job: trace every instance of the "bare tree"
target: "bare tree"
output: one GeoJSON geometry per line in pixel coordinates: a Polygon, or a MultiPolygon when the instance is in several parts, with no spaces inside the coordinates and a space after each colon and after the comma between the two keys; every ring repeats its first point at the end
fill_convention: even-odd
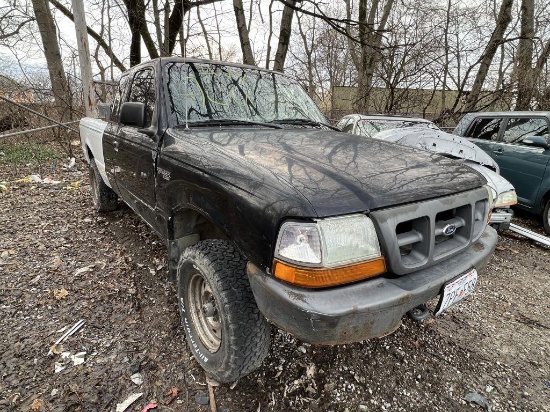
{"type": "MultiPolygon", "coordinates": [[[[352,51],[353,60],[357,69],[358,75],[358,91],[355,104],[356,111],[363,113],[369,111],[369,98],[372,89],[375,70],[382,57],[381,50],[383,34],[385,31],[387,22],[395,0],[386,0],[385,4],[381,5],[379,0],[371,0],[370,9],[367,0],[359,0],[358,27],[358,51],[353,46],[352,51]],[[380,7],[382,7],[381,15],[377,22],[376,18],[380,7]]],[[[346,8],[348,11],[348,38],[352,39],[354,37],[351,27],[351,4],[350,0],[346,0],[346,8]]]]}
{"type": "Polygon", "coordinates": [[[274,65],[273,69],[277,71],[283,71],[286,57],[290,40],[292,29],[292,21],[294,13],[294,9],[296,2],[295,0],[289,0],[287,4],[284,5],[280,26],[280,30],[277,51],[275,56],[274,65]]]}
{"type": "Polygon", "coordinates": [[[534,73],[532,65],[533,53],[533,41],[535,33],[534,26],[534,15],[535,9],[534,4],[534,0],[522,0],[521,7],[521,27],[520,38],[518,46],[517,61],[517,97],[516,110],[529,110],[533,94],[535,81],[534,77],[534,73]]]}
{"type": "Polygon", "coordinates": [[[32,0],[33,8],[41,37],[53,92],[56,105],[59,112],[61,118],[68,101],[68,84],[64,69],[57,37],[51,34],[57,33],[56,27],[50,10],[48,4],[47,0],[32,0]]]}
{"type": "Polygon", "coordinates": [[[467,112],[475,110],[476,105],[480,97],[481,91],[489,70],[491,64],[498,48],[504,41],[504,37],[506,30],[512,19],[512,10],[513,0],[503,0],[500,9],[496,22],[495,28],[490,38],[480,59],[480,65],[470,93],[468,95],[463,110],[467,112]]]}
{"type": "MultiPolygon", "coordinates": [[[[108,44],[103,38],[103,34],[98,33],[90,27],[87,27],[87,31],[89,35],[93,38],[110,57],[114,65],[121,71],[125,71],[127,69],[124,65],[114,53],[110,45],[110,41],[108,44]]],[[[57,9],[72,21],[74,21],[74,16],[67,7],[60,3],[56,0],[49,0],[50,3],[57,9]]]]}
{"type": "Polygon", "coordinates": [[[255,65],[255,61],[250,41],[249,34],[249,28],[246,23],[246,18],[244,12],[244,8],[242,0],[233,0],[233,4],[236,21],[237,25],[237,29],[239,36],[240,43],[243,56],[243,63],[246,64],[255,65]]]}

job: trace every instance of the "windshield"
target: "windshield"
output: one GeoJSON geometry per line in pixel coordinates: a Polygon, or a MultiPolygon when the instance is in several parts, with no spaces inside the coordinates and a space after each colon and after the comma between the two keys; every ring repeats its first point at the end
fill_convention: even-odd
{"type": "Polygon", "coordinates": [[[437,128],[433,123],[429,122],[423,122],[412,120],[360,120],[357,125],[357,129],[356,134],[364,136],[371,137],[375,134],[379,132],[394,129],[398,129],[410,127],[416,127],[437,128]]]}
{"type": "Polygon", "coordinates": [[[280,74],[257,69],[229,66],[221,64],[197,63],[170,63],[166,65],[165,72],[171,126],[175,126],[217,120],[234,120],[256,122],[270,122],[289,119],[306,119],[318,122],[328,122],[325,117],[298,83],[280,74]]]}

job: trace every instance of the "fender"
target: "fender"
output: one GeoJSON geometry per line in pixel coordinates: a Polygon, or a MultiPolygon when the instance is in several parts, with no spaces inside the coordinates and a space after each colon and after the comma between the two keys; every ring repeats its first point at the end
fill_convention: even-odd
{"type": "Polygon", "coordinates": [[[103,152],[103,136],[108,123],[100,119],[86,117],[80,120],[79,126],[82,149],[87,162],[89,163],[91,157],[93,157],[103,180],[109,187],[113,188],[105,172],[105,164],[103,152]]]}

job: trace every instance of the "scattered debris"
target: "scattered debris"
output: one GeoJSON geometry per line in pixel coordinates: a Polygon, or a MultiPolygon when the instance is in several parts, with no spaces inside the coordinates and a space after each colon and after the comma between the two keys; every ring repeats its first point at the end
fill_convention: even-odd
{"type": "Polygon", "coordinates": [[[41,176],[36,174],[34,175],[32,175],[28,176],[28,182],[31,183],[41,183],[42,181],[41,176]]]}
{"type": "Polygon", "coordinates": [[[178,396],[181,391],[182,390],[178,387],[172,387],[164,394],[169,398],[163,403],[166,405],[170,405],[178,396]]]}
{"type": "Polygon", "coordinates": [[[123,412],[133,403],[143,395],[143,393],[136,393],[131,395],[122,403],[116,405],[116,412],[123,412]]]}
{"type": "Polygon", "coordinates": [[[137,372],[139,373],[134,373],[130,378],[133,383],[137,385],[142,385],[143,383],[143,378],[141,374],[141,373],[137,372]]]}
{"type": "Polygon", "coordinates": [[[62,182],[58,180],[54,180],[48,177],[44,179],[43,179],[41,183],[46,184],[56,185],[61,183],[62,182]]]}
{"type": "Polygon", "coordinates": [[[493,407],[492,403],[489,401],[483,396],[478,393],[474,392],[472,392],[467,394],[464,398],[467,402],[473,402],[484,408],[487,412],[491,412],[493,407]]]}
{"type": "Polygon", "coordinates": [[[56,300],[61,300],[67,296],[68,296],[68,292],[66,289],[62,288],[63,289],[53,289],[51,292],[53,296],[56,300]]]}
{"type": "Polygon", "coordinates": [[[156,409],[158,405],[156,404],[158,403],[151,402],[142,409],[141,412],[147,412],[151,410],[156,409]]]}
{"type": "Polygon", "coordinates": [[[73,363],[74,366],[76,366],[84,363],[85,361],[86,352],[79,352],[74,355],[71,355],[70,358],[73,363]]]}
{"type": "Polygon", "coordinates": [[[210,403],[209,394],[205,392],[197,392],[195,395],[195,402],[200,405],[207,405],[210,403]]]}
{"type": "Polygon", "coordinates": [[[75,271],[74,276],[77,276],[83,273],[90,272],[91,272],[95,264],[93,264],[81,268],[75,271]]]}
{"type": "Polygon", "coordinates": [[[54,388],[54,390],[53,388],[50,394],[51,398],[52,397],[58,396],[57,395],[59,392],[59,390],[54,388]]]}
{"type": "Polygon", "coordinates": [[[316,365],[313,363],[311,363],[307,366],[306,371],[306,376],[310,379],[311,379],[315,376],[316,372],[316,365]]]}
{"type": "Polygon", "coordinates": [[[67,160],[69,160],[68,163],[63,165],[63,168],[66,169],[72,169],[75,165],[76,161],[74,157],[72,157],[67,160]]]}
{"type": "Polygon", "coordinates": [[[39,398],[38,398],[34,400],[31,405],[31,410],[34,411],[38,411],[42,408],[43,404],[43,400],[39,398]]]}
{"type": "MultiPolygon", "coordinates": [[[[509,230],[519,234],[533,240],[546,246],[550,246],[550,238],[530,230],[524,227],[519,226],[515,224],[511,223],[509,230]]],[[[519,253],[517,250],[515,253],[519,253]]]]}
{"type": "Polygon", "coordinates": [[[82,319],[81,319],[71,328],[54,343],[48,352],[48,356],[52,355],[53,353],[52,348],[59,344],[63,342],[81,328],[85,323],[86,322],[82,319]]]}
{"type": "Polygon", "coordinates": [[[217,410],[214,393],[213,386],[209,383],[207,378],[208,388],[209,400],[211,411],[212,412],[217,412],[217,410]]]}
{"type": "Polygon", "coordinates": [[[66,186],[66,189],[69,190],[77,190],[79,189],[82,182],[81,180],[77,180],[79,181],[75,181],[66,186]]]}
{"type": "Polygon", "coordinates": [[[57,361],[54,365],[54,373],[56,374],[60,372],[65,369],[66,365],[65,367],[64,363],[58,362],[57,361]]]}

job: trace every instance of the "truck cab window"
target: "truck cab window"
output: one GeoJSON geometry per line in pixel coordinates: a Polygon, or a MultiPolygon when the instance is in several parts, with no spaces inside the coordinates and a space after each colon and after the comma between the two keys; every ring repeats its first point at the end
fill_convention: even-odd
{"type": "Polygon", "coordinates": [[[146,69],[136,73],[134,77],[133,83],[128,101],[133,102],[140,102],[145,104],[146,108],[146,122],[145,127],[149,127],[151,125],[153,114],[155,107],[155,102],[156,98],[154,85],[155,86],[153,70],[151,69],[146,69]]]}
{"type": "Polygon", "coordinates": [[[533,136],[542,136],[548,138],[548,126],[546,120],[542,118],[509,118],[503,138],[506,143],[520,144],[523,138],[533,136]]]}
{"type": "Polygon", "coordinates": [[[502,122],[502,118],[479,118],[474,121],[472,126],[465,137],[468,137],[486,140],[497,140],[500,127],[502,122]]]}

